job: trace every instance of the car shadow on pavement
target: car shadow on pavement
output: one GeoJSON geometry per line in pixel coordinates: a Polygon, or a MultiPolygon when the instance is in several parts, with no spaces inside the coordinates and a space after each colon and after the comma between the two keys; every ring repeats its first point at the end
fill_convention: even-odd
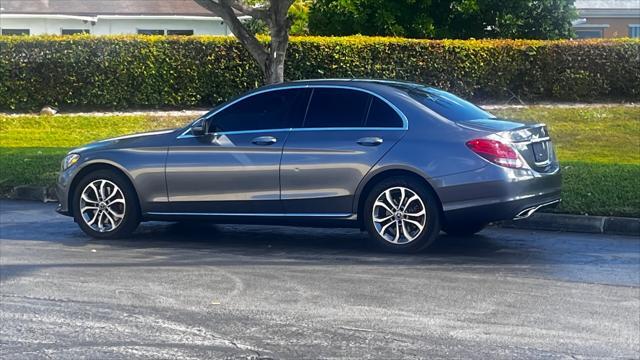
{"type": "MultiPolygon", "coordinates": [[[[482,234],[466,237],[450,236],[443,234],[425,251],[415,254],[392,254],[379,249],[371,243],[366,232],[355,229],[313,228],[251,225],[219,225],[203,223],[180,223],[143,225],[131,238],[104,241],[104,240],[86,239],[89,244],[97,244],[134,249],[169,249],[173,251],[195,249],[208,253],[250,256],[257,256],[264,260],[292,259],[301,260],[305,259],[349,263],[358,263],[383,261],[387,263],[429,262],[446,262],[455,258],[455,263],[464,263],[466,259],[476,263],[480,261],[501,261],[495,257],[501,257],[501,253],[508,244],[494,241],[491,237],[482,234]]],[[[508,251],[511,258],[514,251],[508,251]]]]}
{"type": "Polygon", "coordinates": [[[417,254],[391,254],[380,250],[371,243],[366,232],[355,229],[333,228],[316,228],[254,225],[222,225],[200,222],[182,222],[174,223],[154,222],[142,223],[136,232],[127,238],[117,239],[94,239],[87,236],[70,220],[62,218],[46,226],[40,226],[36,223],[2,224],[0,228],[0,238],[8,240],[23,240],[59,243],[69,247],[100,246],[134,249],[149,249],[186,250],[193,249],[242,254],[315,255],[338,255],[398,257],[427,258],[437,256],[443,257],[452,256],[488,257],[505,246],[503,242],[498,243],[491,238],[482,234],[468,237],[458,237],[442,234],[427,250],[417,254]]]}
{"type": "MultiPolygon", "coordinates": [[[[358,229],[340,228],[321,228],[251,225],[224,225],[205,223],[170,223],[160,228],[152,228],[148,229],[143,226],[130,240],[148,240],[154,242],[165,242],[187,244],[208,244],[226,248],[245,247],[265,247],[269,248],[280,247],[284,249],[299,250],[351,250],[355,252],[365,252],[382,253],[370,241],[367,233],[358,229]]],[[[446,253],[454,250],[451,246],[453,241],[458,244],[469,244],[483,239],[488,240],[485,236],[480,235],[464,237],[449,236],[442,233],[433,245],[429,247],[428,253],[446,253]]],[[[490,241],[475,245],[479,250],[492,245],[490,241]]]]}

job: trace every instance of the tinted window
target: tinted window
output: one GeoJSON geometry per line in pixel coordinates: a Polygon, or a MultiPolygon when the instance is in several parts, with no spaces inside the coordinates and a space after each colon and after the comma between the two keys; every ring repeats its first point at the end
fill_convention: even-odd
{"type": "Polygon", "coordinates": [[[603,38],[603,30],[601,29],[595,29],[593,30],[580,30],[576,31],[576,37],[579,39],[603,38]]]}
{"type": "Polygon", "coordinates": [[[363,126],[365,116],[369,105],[370,95],[360,91],[346,89],[318,88],[314,90],[305,121],[304,127],[309,128],[338,127],[359,127],[363,126]]]}
{"type": "Polygon", "coordinates": [[[167,35],[176,35],[189,36],[194,34],[194,31],[192,30],[167,30],[167,35]]]}
{"type": "Polygon", "coordinates": [[[403,127],[403,122],[401,118],[396,111],[392,108],[386,103],[377,97],[373,97],[369,111],[366,123],[366,127],[403,127]]]}
{"type": "Polygon", "coordinates": [[[2,29],[2,35],[28,35],[30,34],[30,30],[28,29],[2,29]]]}
{"type": "Polygon", "coordinates": [[[156,29],[141,29],[137,30],[137,33],[143,35],[163,35],[165,34],[164,30],[156,29]]]}
{"type": "Polygon", "coordinates": [[[453,121],[463,121],[492,118],[496,117],[469,102],[458,97],[450,93],[437,89],[429,87],[414,87],[407,90],[409,95],[433,111],[446,118],[453,121]]]}
{"type": "Polygon", "coordinates": [[[271,129],[280,129],[294,127],[299,127],[306,109],[309,95],[311,91],[308,89],[290,89],[286,90],[276,90],[251,96],[234,104],[215,115],[211,119],[210,132],[258,130],[271,129]]]}
{"type": "Polygon", "coordinates": [[[84,34],[88,34],[90,30],[86,29],[62,29],[61,31],[61,35],[67,35],[84,34]]]}

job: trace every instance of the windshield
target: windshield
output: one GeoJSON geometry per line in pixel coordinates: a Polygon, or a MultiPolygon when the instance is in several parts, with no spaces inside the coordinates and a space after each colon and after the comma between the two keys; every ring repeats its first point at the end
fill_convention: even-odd
{"type": "Polygon", "coordinates": [[[419,102],[440,115],[452,121],[458,122],[482,119],[490,119],[496,117],[471,103],[452,94],[432,87],[420,86],[413,87],[403,87],[407,94],[419,102]]]}

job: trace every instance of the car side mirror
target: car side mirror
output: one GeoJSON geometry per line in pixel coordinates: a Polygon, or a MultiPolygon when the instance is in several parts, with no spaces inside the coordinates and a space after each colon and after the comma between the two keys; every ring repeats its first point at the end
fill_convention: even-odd
{"type": "Polygon", "coordinates": [[[191,132],[193,136],[201,136],[205,135],[206,131],[204,124],[204,122],[199,122],[191,127],[191,132]]]}

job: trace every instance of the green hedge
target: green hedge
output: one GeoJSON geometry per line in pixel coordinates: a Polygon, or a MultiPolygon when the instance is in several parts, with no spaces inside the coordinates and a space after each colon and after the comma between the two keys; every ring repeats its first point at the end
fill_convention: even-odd
{"type": "MultiPolygon", "coordinates": [[[[340,38],[292,37],[289,50],[285,78],[290,79],[348,77],[400,79],[434,85],[479,101],[501,101],[510,98],[512,93],[527,101],[573,101],[636,100],[640,95],[640,40],[540,41],[498,40],[447,40],[439,41],[365,37],[356,36],[340,38]]],[[[0,110],[37,110],[44,105],[58,106],[64,109],[95,109],[209,106],[262,84],[262,75],[244,48],[231,37],[89,36],[0,37],[0,110]]]]}

